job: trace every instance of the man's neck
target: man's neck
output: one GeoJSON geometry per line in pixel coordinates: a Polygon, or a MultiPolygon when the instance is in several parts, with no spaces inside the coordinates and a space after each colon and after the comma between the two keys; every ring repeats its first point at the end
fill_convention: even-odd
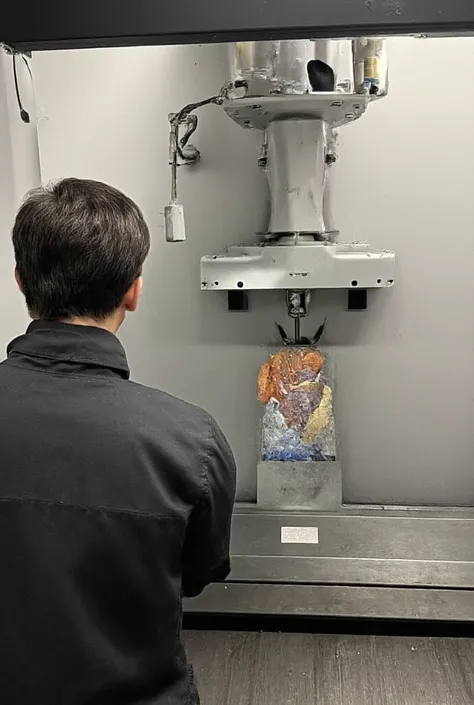
{"type": "Polygon", "coordinates": [[[90,318],[74,317],[66,319],[63,319],[63,322],[72,325],[100,328],[109,332],[115,335],[118,331],[123,321],[123,315],[114,314],[106,319],[100,320],[90,318]]]}

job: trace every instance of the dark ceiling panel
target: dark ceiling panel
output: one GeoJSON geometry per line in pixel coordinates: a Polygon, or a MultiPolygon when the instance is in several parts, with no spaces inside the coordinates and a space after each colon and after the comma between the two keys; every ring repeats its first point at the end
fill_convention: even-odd
{"type": "Polygon", "coordinates": [[[218,42],[242,40],[344,36],[367,34],[394,34],[425,33],[468,34],[474,32],[474,0],[169,0],[46,0],[0,0],[0,40],[19,48],[31,50],[109,46],[218,42]]]}

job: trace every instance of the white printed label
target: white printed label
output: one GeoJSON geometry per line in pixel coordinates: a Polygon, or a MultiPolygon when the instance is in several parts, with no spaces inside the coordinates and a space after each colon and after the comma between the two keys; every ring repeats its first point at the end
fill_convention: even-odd
{"type": "Polygon", "coordinates": [[[318,527],[308,526],[295,526],[291,527],[281,527],[281,544],[319,544],[319,532],[318,527]]]}

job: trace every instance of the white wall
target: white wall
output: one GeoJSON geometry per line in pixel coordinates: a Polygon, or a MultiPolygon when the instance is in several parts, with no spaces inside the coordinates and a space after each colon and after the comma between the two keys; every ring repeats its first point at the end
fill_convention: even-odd
{"type": "Polygon", "coordinates": [[[40,184],[40,174],[36,122],[36,112],[33,85],[25,64],[21,59],[17,57],[17,72],[22,104],[30,115],[31,121],[28,125],[21,120],[14,86],[12,57],[0,48],[0,237],[0,289],[1,311],[0,340],[0,360],[9,341],[18,334],[23,332],[28,320],[23,300],[16,288],[13,277],[14,261],[10,235],[15,213],[25,192],[40,184]]]}
{"type": "MultiPolygon", "coordinates": [[[[392,39],[392,93],[357,124],[343,131],[341,160],[335,180],[336,218],[345,239],[367,239],[372,245],[394,248],[399,256],[398,282],[393,291],[373,293],[367,313],[344,312],[345,295],[321,293],[314,297],[313,328],[329,313],[327,343],[335,346],[338,366],[337,407],[346,500],[395,503],[474,503],[474,355],[474,232],[474,199],[471,193],[474,179],[474,92],[469,88],[474,67],[474,39],[430,40],[392,39]]],[[[168,390],[208,408],[221,423],[235,449],[239,467],[239,498],[255,497],[256,439],[260,410],[254,396],[257,371],[266,354],[265,346],[274,338],[273,320],[286,320],[281,298],[273,294],[254,295],[250,314],[228,314],[225,299],[199,290],[199,257],[222,249],[227,243],[248,241],[265,224],[267,187],[256,167],[255,138],[232,124],[217,107],[203,110],[196,141],[204,156],[197,170],[180,175],[181,197],[187,210],[188,242],[176,246],[164,243],[162,211],[169,192],[167,114],[190,101],[209,96],[227,79],[225,46],[206,46],[47,53],[36,56],[37,94],[45,119],[39,124],[42,168],[45,179],[74,175],[106,180],[127,192],[141,205],[153,231],[153,248],[146,270],[146,290],[140,313],[129,320],[123,334],[135,379],[168,390]]]]}

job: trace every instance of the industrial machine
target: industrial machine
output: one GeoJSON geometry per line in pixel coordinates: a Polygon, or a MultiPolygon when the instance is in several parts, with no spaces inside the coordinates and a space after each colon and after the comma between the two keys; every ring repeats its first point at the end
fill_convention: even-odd
{"type": "Polygon", "coordinates": [[[301,335],[301,318],[307,316],[312,291],[319,289],[348,289],[348,309],[361,310],[367,308],[367,288],[390,288],[395,282],[395,254],[388,251],[374,251],[364,242],[340,242],[330,206],[330,173],[338,157],[337,141],[338,129],[362,117],[371,101],[383,98],[388,92],[388,65],[384,39],[362,37],[351,42],[325,41],[242,42],[230,45],[233,78],[216,96],[185,108],[170,116],[171,203],[165,209],[166,237],[171,243],[185,240],[184,207],[177,203],[178,165],[193,165],[201,158],[198,150],[189,143],[197,127],[197,108],[209,103],[218,103],[239,126],[259,132],[261,145],[258,165],[267,171],[270,189],[270,219],[268,229],[252,244],[230,246],[225,253],[204,256],[201,261],[201,287],[203,291],[228,291],[229,310],[244,311],[248,309],[248,292],[254,290],[285,290],[288,315],[294,320],[295,335],[292,341],[280,325],[279,330],[284,343],[297,345],[309,339],[301,335]],[[344,59],[350,58],[350,66],[344,65],[344,59]]]}
{"type": "MultiPolygon", "coordinates": [[[[227,84],[209,100],[220,106],[238,125],[260,135],[259,165],[268,172],[271,193],[271,217],[266,233],[249,236],[249,244],[231,246],[226,253],[205,253],[201,263],[202,296],[227,294],[229,309],[245,311],[253,289],[280,290],[295,328],[290,337],[282,327],[284,345],[316,345],[323,331],[302,331],[300,319],[307,313],[311,291],[327,288],[347,289],[348,309],[365,309],[367,289],[388,289],[396,282],[394,252],[372,250],[368,244],[351,242],[351,232],[341,240],[330,210],[331,170],[339,154],[336,135],[370,110],[372,101],[383,99],[388,87],[382,37],[394,34],[468,34],[474,30],[474,7],[470,0],[411,0],[404,3],[354,1],[330,0],[309,4],[303,0],[266,2],[250,0],[233,5],[207,0],[196,14],[180,0],[167,7],[145,1],[115,4],[113,14],[104,0],[85,11],[87,3],[64,10],[57,0],[52,0],[38,13],[31,3],[0,9],[0,36],[13,54],[55,48],[205,41],[231,41],[234,69],[227,84]],[[344,67],[341,46],[350,47],[348,64],[344,67]]],[[[236,507],[233,531],[233,567],[229,582],[213,586],[187,608],[197,612],[388,618],[474,620],[474,512],[472,508],[343,505],[341,489],[344,469],[336,462],[313,496],[313,506],[260,503],[236,507]]],[[[170,116],[172,196],[166,215],[168,240],[184,241],[183,209],[178,201],[178,167],[199,159],[190,141],[195,127],[195,104],[170,116]]]]}

